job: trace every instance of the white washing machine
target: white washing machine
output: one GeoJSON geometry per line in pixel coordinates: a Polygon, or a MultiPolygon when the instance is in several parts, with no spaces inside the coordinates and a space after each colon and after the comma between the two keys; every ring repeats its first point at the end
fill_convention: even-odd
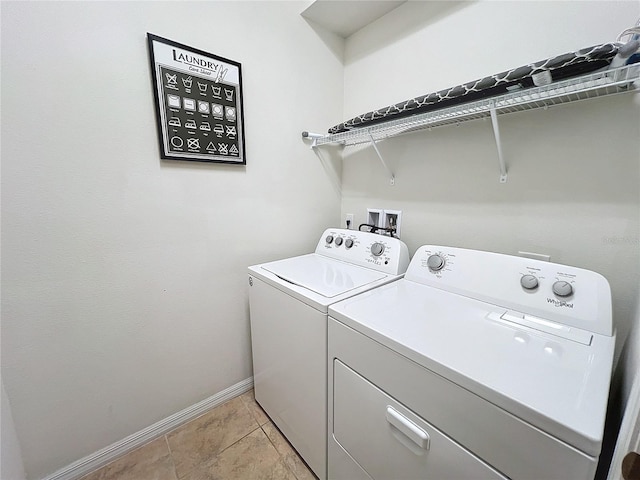
{"type": "Polygon", "coordinates": [[[470,479],[593,479],[601,449],[614,351],[610,287],[600,274],[578,268],[492,253],[438,246],[423,246],[415,253],[404,279],[332,305],[329,309],[329,368],[328,477],[333,480],[470,479]]]}
{"type": "Polygon", "coordinates": [[[322,234],[314,253],[249,267],[249,293],[255,396],[257,401],[314,472],[321,479],[326,479],[327,445],[327,336],[328,305],[399,279],[405,272],[409,262],[408,248],[400,239],[352,230],[329,229],[322,234]]]}

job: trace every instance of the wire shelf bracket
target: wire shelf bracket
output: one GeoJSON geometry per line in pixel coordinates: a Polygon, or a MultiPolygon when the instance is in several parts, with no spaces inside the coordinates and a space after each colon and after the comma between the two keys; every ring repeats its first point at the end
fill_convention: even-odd
{"type": "Polygon", "coordinates": [[[390,184],[391,186],[395,185],[395,176],[394,174],[388,166],[379,150],[375,140],[372,134],[370,133],[369,135],[372,147],[373,147],[384,168],[385,168],[390,178],[390,184]]]}
{"type": "Polygon", "coordinates": [[[500,177],[499,179],[500,183],[506,183],[507,179],[507,173],[506,164],[503,155],[501,143],[499,127],[497,115],[495,108],[491,108],[490,111],[492,125],[496,143],[498,159],[499,163],[500,171],[500,177]]]}

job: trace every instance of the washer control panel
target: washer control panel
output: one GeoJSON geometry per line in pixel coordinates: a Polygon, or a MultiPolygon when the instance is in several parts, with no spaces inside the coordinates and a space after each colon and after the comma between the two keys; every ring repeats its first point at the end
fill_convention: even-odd
{"type": "Polygon", "coordinates": [[[395,275],[404,274],[409,264],[408,248],[401,240],[396,238],[354,230],[340,229],[326,229],[319,241],[315,253],[395,275]]]}
{"type": "Polygon", "coordinates": [[[491,303],[516,316],[535,316],[609,336],[613,335],[610,288],[606,279],[598,273],[574,267],[509,255],[451,247],[424,245],[417,250],[409,266],[405,279],[491,303]]]}

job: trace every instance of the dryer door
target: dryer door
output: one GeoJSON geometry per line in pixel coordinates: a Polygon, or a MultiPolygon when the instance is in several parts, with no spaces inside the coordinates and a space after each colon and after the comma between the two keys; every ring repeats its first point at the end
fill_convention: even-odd
{"type": "MultiPolygon", "coordinates": [[[[457,480],[464,478],[502,480],[506,478],[474,455],[339,361],[334,360],[334,438],[352,459],[374,480],[431,478],[441,480],[457,480]]],[[[330,470],[339,475],[330,464],[330,470]]]]}

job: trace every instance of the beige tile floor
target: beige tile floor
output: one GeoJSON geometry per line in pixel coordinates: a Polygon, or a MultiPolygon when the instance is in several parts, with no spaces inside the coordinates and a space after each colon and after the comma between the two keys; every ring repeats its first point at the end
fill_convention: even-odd
{"type": "Polygon", "coordinates": [[[197,418],[151,442],[125,455],[96,471],[84,476],[82,480],[313,480],[317,479],[255,401],[252,390],[217,407],[197,418]]]}

